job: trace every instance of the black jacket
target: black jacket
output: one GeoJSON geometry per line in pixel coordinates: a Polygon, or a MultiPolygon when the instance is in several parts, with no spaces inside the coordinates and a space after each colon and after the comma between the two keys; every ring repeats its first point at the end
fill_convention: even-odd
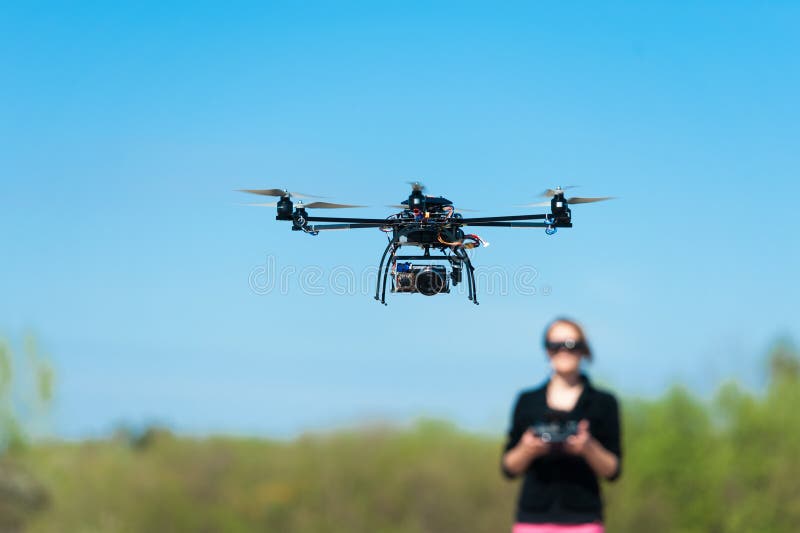
{"type": "MultiPolygon", "coordinates": [[[[597,476],[584,459],[564,452],[554,451],[549,454],[535,459],[526,472],[518,501],[516,517],[518,522],[533,523],[558,523],[571,524],[603,521],[603,506],[597,476]]],[[[520,392],[514,407],[512,419],[504,452],[517,445],[522,435],[532,424],[549,420],[555,414],[567,420],[589,419],[589,431],[606,449],[615,454],[621,459],[620,427],[618,402],[612,394],[594,388],[586,376],[581,376],[585,387],[572,411],[566,412],[549,409],[546,400],[546,388],[549,381],[537,388],[520,392]]],[[[509,478],[514,476],[502,466],[503,473],[509,478]]],[[[608,480],[619,478],[620,468],[608,480]]]]}

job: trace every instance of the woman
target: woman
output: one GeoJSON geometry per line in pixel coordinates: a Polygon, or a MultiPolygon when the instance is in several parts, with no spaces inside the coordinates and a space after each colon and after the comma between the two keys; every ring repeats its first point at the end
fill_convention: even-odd
{"type": "Polygon", "coordinates": [[[603,533],[603,509],[598,479],[616,480],[620,475],[621,457],[619,410],[617,401],[612,394],[596,389],[581,371],[581,359],[591,360],[591,350],[581,327],[571,319],[559,318],[549,324],[544,333],[544,343],[552,370],[550,378],[540,387],[523,391],[517,398],[502,460],[502,471],[509,478],[525,475],[519,497],[513,533],[603,533]],[[540,426],[538,435],[532,426],[545,423],[555,423],[569,430],[570,436],[561,442],[551,442],[560,439],[546,434],[540,426]]]}

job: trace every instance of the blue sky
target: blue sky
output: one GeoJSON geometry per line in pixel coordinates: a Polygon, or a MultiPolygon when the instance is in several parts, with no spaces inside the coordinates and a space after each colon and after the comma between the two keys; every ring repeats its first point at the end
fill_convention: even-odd
{"type": "Polygon", "coordinates": [[[18,344],[23,331],[33,328],[55,364],[59,379],[53,424],[57,434],[71,438],[103,434],[118,424],[158,421],[190,433],[225,431],[281,436],[373,419],[405,420],[418,415],[449,417],[466,428],[492,432],[503,428],[516,390],[541,382],[546,369],[538,341],[544,323],[562,313],[584,322],[598,356],[589,373],[624,395],[654,395],[678,381],[705,395],[729,377],[756,389],[764,383],[763,353],[778,334],[800,338],[798,230],[793,201],[800,197],[799,5],[789,2],[567,2],[201,3],[42,3],[7,3],[0,7],[0,175],[2,251],[0,330],[18,344]],[[386,241],[377,229],[304,236],[275,221],[273,210],[240,206],[242,187],[282,187],[372,206],[358,215],[381,216],[406,196],[410,179],[425,181],[429,191],[486,215],[521,212],[512,207],[555,185],[579,184],[579,195],[615,195],[616,201],[574,208],[575,227],[548,238],[539,230],[486,229],[479,232],[492,245],[473,254],[478,266],[508,274],[535,269],[535,294],[485,294],[478,308],[461,292],[433,298],[394,296],[383,308],[361,289],[339,296],[324,282],[343,268],[359,273],[376,264],[386,241]],[[289,276],[288,291],[253,292],[248,278],[269,261],[289,276]],[[321,272],[321,295],[303,292],[298,273],[321,272]]]}

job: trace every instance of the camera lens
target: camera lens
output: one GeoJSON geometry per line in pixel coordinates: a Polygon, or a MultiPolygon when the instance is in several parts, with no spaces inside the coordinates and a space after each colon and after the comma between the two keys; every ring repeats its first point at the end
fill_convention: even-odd
{"type": "Polygon", "coordinates": [[[425,270],[418,273],[416,277],[417,290],[424,295],[431,296],[442,292],[445,286],[445,281],[441,275],[437,272],[432,270],[425,270]]]}

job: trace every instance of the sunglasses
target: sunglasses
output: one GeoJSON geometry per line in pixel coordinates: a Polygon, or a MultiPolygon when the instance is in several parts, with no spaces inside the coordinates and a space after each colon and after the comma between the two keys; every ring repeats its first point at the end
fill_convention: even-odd
{"type": "Polygon", "coordinates": [[[546,350],[551,353],[556,353],[563,350],[573,353],[584,352],[586,351],[586,346],[585,342],[571,339],[557,342],[551,341],[546,341],[545,346],[546,350]]]}

